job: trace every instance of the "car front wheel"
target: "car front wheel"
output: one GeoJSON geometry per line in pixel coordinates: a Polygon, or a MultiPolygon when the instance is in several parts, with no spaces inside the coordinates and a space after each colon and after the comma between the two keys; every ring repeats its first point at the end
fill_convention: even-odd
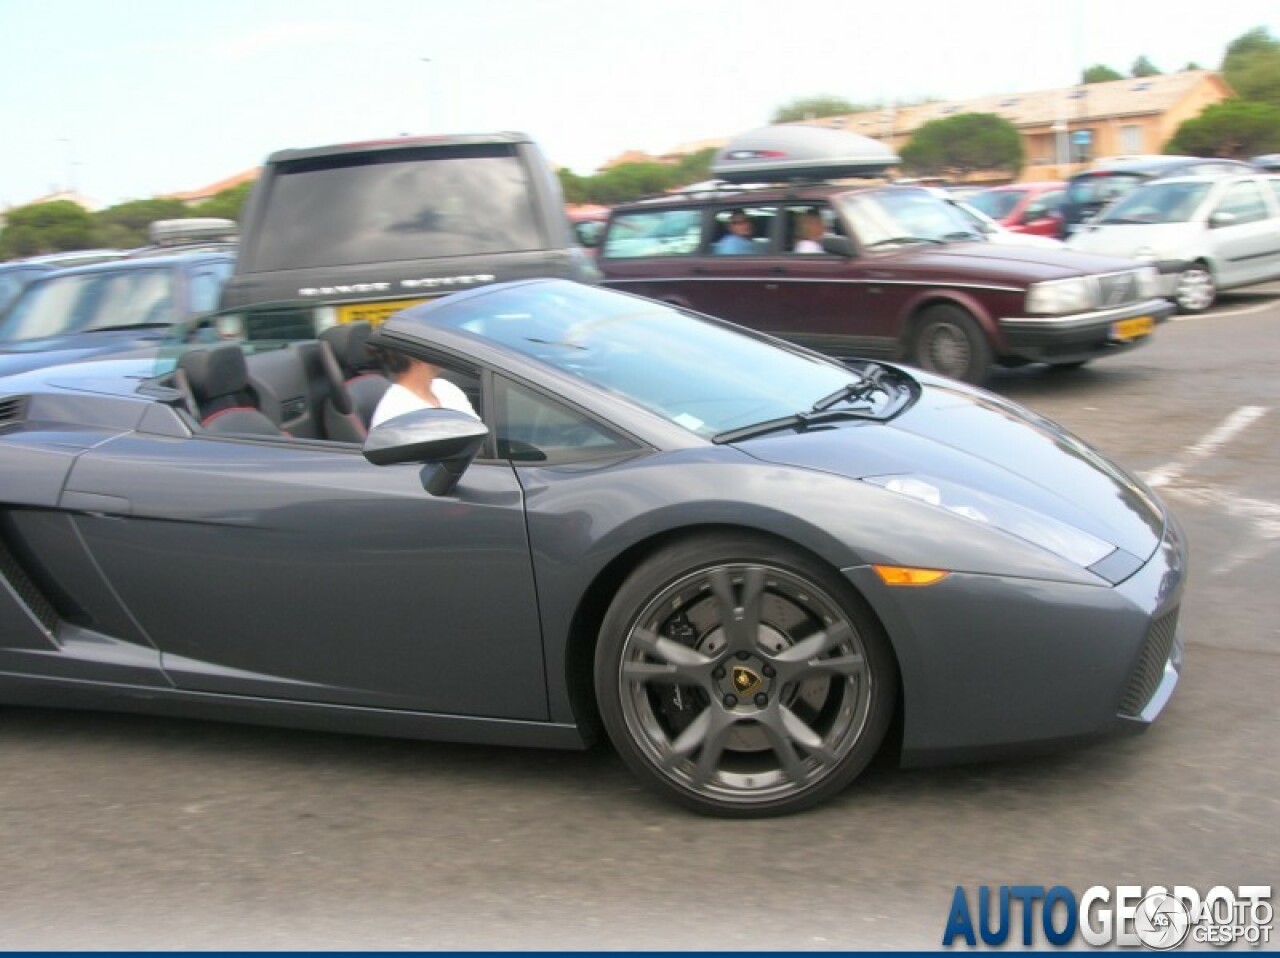
{"type": "Polygon", "coordinates": [[[1185,313],[1197,313],[1208,309],[1216,299],[1216,284],[1212,273],[1204,263],[1196,263],[1179,274],[1174,294],[1174,299],[1179,311],[1185,313]]]}
{"type": "Polygon", "coordinates": [[[602,720],[619,754],[646,783],[698,812],[734,817],[786,814],[823,802],[847,786],[869,763],[885,736],[897,696],[897,668],[889,644],[861,598],[834,571],[769,540],[726,534],[692,540],[664,549],[639,566],[620,589],[605,618],[596,655],[595,684],[602,720]]]}
{"type": "Polygon", "coordinates": [[[913,362],[920,367],[934,373],[980,385],[988,376],[992,360],[992,350],[982,330],[975,319],[963,307],[947,304],[931,306],[923,312],[916,327],[910,352],[913,362]]]}

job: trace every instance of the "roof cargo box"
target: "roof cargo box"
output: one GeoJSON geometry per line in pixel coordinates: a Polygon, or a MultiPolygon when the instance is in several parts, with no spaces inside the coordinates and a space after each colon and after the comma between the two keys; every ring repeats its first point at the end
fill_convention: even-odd
{"type": "Polygon", "coordinates": [[[722,180],[734,183],[774,182],[799,179],[812,180],[882,176],[887,169],[900,163],[900,158],[888,147],[872,138],[840,130],[811,126],[785,124],[763,127],[736,136],[716,154],[711,167],[712,174],[722,180]]]}

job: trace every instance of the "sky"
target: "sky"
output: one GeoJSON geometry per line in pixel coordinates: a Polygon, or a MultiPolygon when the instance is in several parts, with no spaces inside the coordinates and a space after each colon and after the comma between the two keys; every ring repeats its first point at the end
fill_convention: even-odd
{"type": "Polygon", "coordinates": [[[684,142],[731,135],[766,124],[778,105],[822,93],[860,102],[954,99],[1063,87],[1077,81],[1083,66],[1102,62],[1124,73],[1141,54],[1169,73],[1191,62],[1217,69],[1228,42],[1258,25],[1280,38],[1280,5],[1274,0],[1218,0],[1187,18],[1165,0],[809,0],[791,4],[768,0],[132,0],[0,0],[0,210],[69,187],[99,205],[197,189],[256,166],[274,150],[404,135],[518,130],[533,135],[553,163],[589,175],[610,158],[632,148],[658,154],[684,142]]]}

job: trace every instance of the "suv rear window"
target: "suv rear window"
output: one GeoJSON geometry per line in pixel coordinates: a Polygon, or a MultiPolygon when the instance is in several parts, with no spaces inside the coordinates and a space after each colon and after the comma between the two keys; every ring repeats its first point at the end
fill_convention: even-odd
{"type": "Polygon", "coordinates": [[[252,258],[246,271],[268,271],[545,249],[548,244],[535,216],[532,185],[514,147],[505,145],[472,145],[331,156],[283,163],[271,187],[258,235],[242,255],[252,258]]]}

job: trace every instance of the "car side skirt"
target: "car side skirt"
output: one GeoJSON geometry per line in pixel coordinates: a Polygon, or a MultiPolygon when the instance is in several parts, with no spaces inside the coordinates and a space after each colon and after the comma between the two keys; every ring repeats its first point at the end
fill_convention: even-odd
{"type": "Polygon", "coordinates": [[[96,683],[0,673],[0,701],[5,705],[120,712],[352,734],[496,746],[583,750],[590,744],[576,725],[450,715],[310,703],[121,685],[109,687],[96,683]]]}

